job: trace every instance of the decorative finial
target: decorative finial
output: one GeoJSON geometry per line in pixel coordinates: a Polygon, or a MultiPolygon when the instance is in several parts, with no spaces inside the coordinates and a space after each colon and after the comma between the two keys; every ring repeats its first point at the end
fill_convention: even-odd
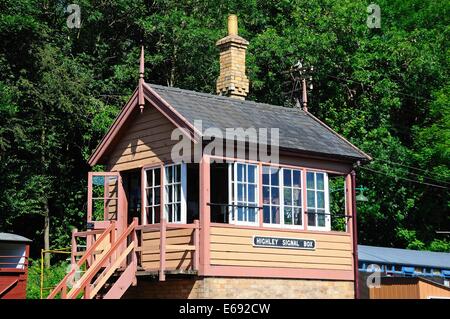
{"type": "Polygon", "coordinates": [[[141,46],[140,62],[139,71],[139,77],[138,96],[138,102],[141,113],[143,112],[144,106],[145,104],[143,92],[144,76],[145,67],[144,66],[144,46],[141,46]]]}

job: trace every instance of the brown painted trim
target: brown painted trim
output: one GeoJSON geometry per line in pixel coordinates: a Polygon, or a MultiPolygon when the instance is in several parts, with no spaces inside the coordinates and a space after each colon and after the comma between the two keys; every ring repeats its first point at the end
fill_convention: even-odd
{"type": "MultiPolygon", "coordinates": [[[[197,143],[201,134],[198,130],[168,103],[159,96],[147,83],[143,83],[140,87],[142,88],[144,98],[154,107],[195,143],[197,143]]],[[[120,130],[125,124],[138,104],[139,96],[139,89],[137,88],[121,111],[89,159],[87,163],[91,166],[97,165],[117,136],[120,130]]]]}
{"type": "Polygon", "coordinates": [[[258,231],[269,231],[298,233],[311,234],[330,235],[347,236],[347,237],[351,235],[348,232],[328,231],[307,230],[299,228],[292,228],[272,227],[266,226],[258,227],[260,226],[238,225],[234,224],[216,223],[210,223],[211,227],[228,228],[241,229],[245,229],[258,231]]]}
{"type": "Polygon", "coordinates": [[[295,269],[283,268],[273,268],[249,267],[227,266],[217,266],[211,265],[204,275],[205,276],[234,277],[245,277],[276,278],[285,278],[308,279],[333,280],[346,281],[354,281],[354,273],[350,270],[337,270],[315,269],[303,269],[299,268],[295,269]]]}
{"type": "MultiPolygon", "coordinates": [[[[350,173],[351,177],[351,183],[352,187],[351,192],[352,217],[352,231],[353,247],[353,251],[354,259],[353,257],[354,270],[354,274],[355,278],[358,278],[358,246],[357,225],[357,221],[356,198],[356,174],[354,170],[350,173]]],[[[355,299],[359,299],[359,283],[356,279],[354,283],[355,295],[355,299]]]]}

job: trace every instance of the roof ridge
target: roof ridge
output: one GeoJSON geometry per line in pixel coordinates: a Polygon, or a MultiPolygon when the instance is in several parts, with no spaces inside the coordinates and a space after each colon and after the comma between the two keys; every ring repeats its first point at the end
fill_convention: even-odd
{"type": "Polygon", "coordinates": [[[150,86],[167,90],[176,91],[183,93],[200,96],[206,98],[217,99],[229,102],[233,104],[246,104],[246,103],[259,105],[279,109],[285,111],[299,113],[307,113],[301,109],[297,108],[291,108],[279,105],[271,104],[263,102],[258,102],[250,100],[241,100],[224,96],[211,94],[211,93],[200,92],[176,87],[172,87],[155,84],[151,83],[146,83],[150,86]]]}

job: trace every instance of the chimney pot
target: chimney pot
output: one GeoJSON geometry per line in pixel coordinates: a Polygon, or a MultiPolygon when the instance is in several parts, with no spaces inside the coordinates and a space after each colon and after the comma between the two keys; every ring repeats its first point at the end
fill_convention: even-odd
{"type": "Polygon", "coordinates": [[[221,95],[226,95],[233,98],[244,99],[248,93],[249,89],[249,81],[245,73],[245,58],[248,41],[247,41],[238,35],[238,26],[237,17],[235,14],[228,16],[228,35],[222,39],[218,40],[216,44],[220,50],[220,74],[217,83],[216,92],[221,95]]]}
{"type": "Polygon", "coordinates": [[[228,16],[228,35],[232,36],[233,35],[238,35],[238,25],[237,16],[233,14],[228,16]]]}

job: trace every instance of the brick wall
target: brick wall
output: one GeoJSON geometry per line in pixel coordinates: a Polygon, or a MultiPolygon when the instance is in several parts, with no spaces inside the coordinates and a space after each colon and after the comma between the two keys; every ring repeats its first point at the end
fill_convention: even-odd
{"type": "Polygon", "coordinates": [[[281,298],[286,299],[291,298],[295,299],[306,298],[310,299],[327,298],[354,298],[354,290],[353,282],[349,281],[335,281],[291,279],[249,278],[219,278],[215,277],[199,278],[187,278],[179,279],[171,277],[167,277],[167,281],[163,282],[142,278],[138,278],[138,286],[130,288],[124,296],[124,298],[163,298],[185,299],[208,298],[221,298],[225,299],[236,298],[281,298]]]}

